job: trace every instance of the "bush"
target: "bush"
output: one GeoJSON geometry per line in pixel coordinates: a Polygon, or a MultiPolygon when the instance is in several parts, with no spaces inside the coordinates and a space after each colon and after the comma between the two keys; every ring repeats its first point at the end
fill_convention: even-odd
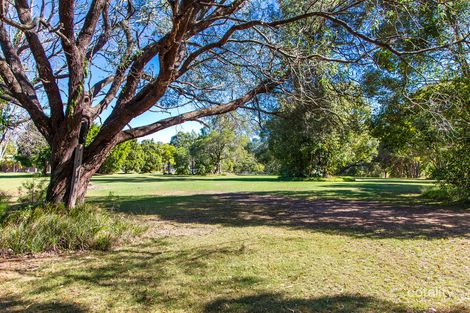
{"type": "Polygon", "coordinates": [[[463,203],[467,203],[469,198],[462,198],[461,193],[456,193],[456,189],[450,186],[442,184],[437,187],[431,188],[424,191],[421,196],[424,198],[442,202],[463,203]]]}
{"type": "Polygon", "coordinates": [[[73,209],[67,209],[62,206],[47,205],[43,207],[32,207],[9,212],[0,223],[0,252],[7,252],[15,254],[34,253],[48,251],[79,250],[108,250],[119,241],[138,233],[142,230],[104,209],[88,205],[84,205],[73,209]]]}
{"type": "Polygon", "coordinates": [[[451,196],[446,188],[431,188],[429,189],[424,191],[421,196],[425,198],[431,199],[439,201],[449,201],[451,200],[451,196]]]}
{"type": "Polygon", "coordinates": [[[33,178],[22,183],[21,187],[18,188],[19,197],[18,200],[21,204],[28,205],[39,205],[44,202],[46,195],[47,188],[48,184],[47,180],[42,178],[33,177],[33,178]]]}
{"type": "Polygon", "coordinates": [[[432,177],[439,181],[442,189],[449,193],[453,199],[461,201],[470,201],[470,155],[467,150],[470,149],[470,143],[466,141],[466,144],[449,150],[441,156],[444,162],[443,166],[434,170],[432,177]]]}

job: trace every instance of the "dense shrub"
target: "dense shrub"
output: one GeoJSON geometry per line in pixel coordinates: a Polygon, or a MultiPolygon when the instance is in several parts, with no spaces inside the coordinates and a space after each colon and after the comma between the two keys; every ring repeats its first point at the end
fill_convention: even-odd
{"type": "Polygon", "coordinates": [[[440,186],[440,188],[435,187],[424,191],[421,196],[425,198],[440,201],[451,201],[453,198],[451,194],[447,188],[443,188],[443,186],[440,186]]]}
{"type": "Polygon", "coordinates": [[[442,189],[450,195],[453,199],[461,201],[470,201],[470,155],[469,151],[470,147],[470,140],[466,139],[465,144],[461,144],[459,145],[454,143],[455,146],[442,154],[442,163],[441,167],[434,170],[432,178],[438,179],[442,189]]]}
{"type": "Polygon", "coordinates": [[[54,206],[48,205],[43,207],[31,207],[9,212],[0,220],[0,252],[18,254],[48,251],[75,250],[108,250],[118,241],[137,234],[141,229],[104,209],[87,205],[82,206],[71,209],[67,209],[61,206],[54,206]]]}

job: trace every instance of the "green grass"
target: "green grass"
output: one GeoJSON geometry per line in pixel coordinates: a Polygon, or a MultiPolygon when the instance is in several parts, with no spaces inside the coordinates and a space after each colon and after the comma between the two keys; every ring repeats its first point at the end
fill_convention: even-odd
{"type": "Polygon", "coordinates": [[[355,199],[375,199],[390,200],[405,199],[419,195],[424,190],[434,185],[432,181],[418,180],[410,180],[359,179],[355,182],[321,181],[286,181],[280,180],[275,176],[229,176],[187,177],[152,175],[123,175],[103,176],[95,177],[92,182],[94,189],[88,193],[90,198],[107,196],[111,193],[119,197],[150,196],[168,196],[214,194],[233,192],[262,192],[286,194],[304,197],[355,199]]]}
{"type": "Polygon", "coordinates": [[[4,191],[8,191],[9,193],[13,193],[17,191],[18,189],[22,184],[24,182],[32,178],[34,174],[24,173],[0,173],[0,190],[4,191]]]}
{"type": "MultiPolygon", "coordinates": [[[[469,299],[470,278],[468,210],[427,204],[420,193],[433,186],[432,182],[417,180],[378,180],[366,179],[354,182],[328,181],[321,182],[281,181],[272,176],[224,177],[178,177],[151,175],[115,175],[94,177],[88,199],[92,202],[113,207],[118,212],[131,215],[149,227],[149,231],[137,242],[123,246],[111,252],[94,252],[20,260],[0,260],[0,311],[61,312],[357,312],[470,312],[469,299]]],[[[21,184],[21,178],[0,176],[0,190],[5,185],[21,184]]]]}

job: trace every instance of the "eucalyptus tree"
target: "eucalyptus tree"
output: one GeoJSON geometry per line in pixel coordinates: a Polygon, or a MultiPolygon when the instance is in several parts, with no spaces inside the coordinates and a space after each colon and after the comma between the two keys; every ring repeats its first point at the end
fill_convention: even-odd
{"type": "Polygon", "coordinates": [[[323,62],[359,62],[379,51],[386,51],[397,58],[444,49],[463,40],[449,34],[449,41],[441,43],[413,40],[416,33],[400,24],[400,19],[395,16],[389,19],[392,30],[381,35],[374,23],[398,12],[405,14],[425,2],[437,6],[442,1],[418,1],[318,0],[302,1],[302,5],[294,6],[288,1],[234,0],[201,1],[189,0],[123,1],[119,0],[0,0],[0,68],[2,97],[26,110],[51,148],[51,177],[46,200],[55,204],[70,199],[83,200],[89,180],[100,167],[114,146],[125,141],[142,137],[174,125],[243,108],[262,110],[268,95],[290,78],[281,59],[286,58],[298,60],[308,58],[323,62]],[[318,48],[306,54],[298,51],[296,43],[286,45],[283,37],[284,27],[306,20],[311,26],[304,31],[315,31],[324,27],[331,29],[318,48]],[[72,188],[73,154],[79,142],[80,130],[101,118],[103,121],[99,132],[91,143],[85,147],[78,186],[72,188]],[[178,109],[181,113],[140,126],[132,127],[134,119],[148,111],[178,109]],[[327,50],[320,49],[326,45],[333,47],[327,50]],[[297,9],[286,10],[287,5],[297,9]]]}

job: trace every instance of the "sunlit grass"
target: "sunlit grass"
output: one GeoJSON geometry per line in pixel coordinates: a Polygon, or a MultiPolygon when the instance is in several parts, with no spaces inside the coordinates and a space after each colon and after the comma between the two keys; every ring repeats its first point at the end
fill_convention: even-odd
{"type": "MultiPolygon", "coordinates": [[[[433,183],[425,181],[389,180],[348,182],[296,182],[280,181],[275,177],[179,177],[147,175],[115,175],[94,177],[88,200],[111,207],[119,212],[132,214],[144,224],[149,225],[149,231],[139,242],[121,247],[112,252],[98,252],[49,257],[18,262],[13,260],[0,261],[0,312],[30,311],[81,312],[318,312],[469,312],[468,297],[470,270],[468,228],[446,230],[445,225],[430,226],[417,221],[414,230],[401,226],[402,216],[393,219],[394,207],[422,211],[420,193],[433,183]],[[340,218],[348,217],[348,210],[369,205],[370,213],[374,214],[374,202],[381,211],[390,206],[390,221],[393,226],[385,232],[380,225],[353,228],[341,220],[331,224],[322,224],[317,220],[298,220],[304,205],[318,205],[315,218],[323,207],[326,213],[335,202],[340,200],[345,212],[340,218]]],[[[444,211],[458,216],[457,221],[464,225],[467,210],[444,211]]],[[[7,183],[8,179],[0,179],[0,184],[7,183]]]]}

